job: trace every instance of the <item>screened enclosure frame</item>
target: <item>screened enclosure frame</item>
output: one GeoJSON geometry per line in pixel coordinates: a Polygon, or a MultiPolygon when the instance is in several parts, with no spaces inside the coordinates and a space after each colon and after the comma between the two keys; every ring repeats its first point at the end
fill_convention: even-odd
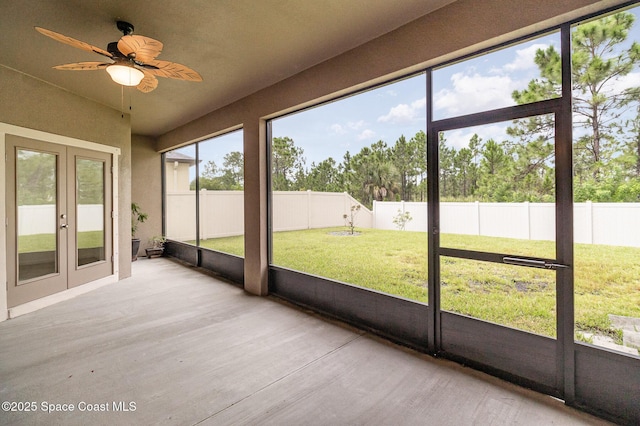
{"type": "MultiPolygon", "coordinates": [[[[636,4],[628,3],[594,13],[429,67],[382,84],[373,85],[345,96],[356,96],[360,93],[417,75],[424,75],[426,82],[427,189],[428,215],[427,227],[428,303],[422,303],[343,282],[294,270],[273,264],[273,200],[271,170],[272,121],[283,116],[266,119],[267,156],[267,253],[269,293],[425,353],[452,359],[510,381],[562,399],[567,403],[616,422],[632,424],[640,422],[640,408],[637,385],[640,381],[640,357],[624,354],[575,340],[574,277],[573,145],[572,100],[571,79],[571,33],[573,25],[636,4]],[[500,264],[508,254],[440,247],[440,205],[438,132],[447,130],[530,117],[542,114],[552,114],[555,120],[555,258],[532,258],[517,255],[515,260],[534,260],[553,265],[556,278],[556,338],[545,337],[447,311],[441,309],[440,278],[440,256],[500,264]],[[562,85],[560,96],[542,101],[442,119],[433,120],[433,73],[436,69],[547,34],[552,32],[560,33],[562,85]]],[[[243,282],[243,259],[177,241],[168,241],[167,254],[226,275],[239,284],[243,282]]],[[[343,97],[302,108],[288,115],[335,101],[343,97]]],[[[163,235],[166,230],[166,204],[163,196],[163,235]]],[[[166,180],[163,167],[163,189],[166,180]]]]}
{"type": "MultiPolygon", "coordinates": [[[[195,228],[195,245],[169,239],[165,242],[165,254],[183,261],[192,265],[213,271],[228,279],[235,285],[242,286],[244,279],[244,257],[218,251],[201,246],[200,235],[201,223],[200,210],[200,144],[209,140],[224,136],[238,131],[242,131],[242,127],[237,127],[211,137],[205,138],[182,147],[194,146],[195,154],[195,214],[193,219],[195,228]]],[[[167,152],[161,153],[161,174],[163,193],[161,206],[162,214],[162,235],[167,236],[167,199],[166,195],[167,179],[165,165],[167,152]]]]}
{"type": "MultiPolygon", "coordinates": [[[[421,351],[453,359],[508,380],[563,399],[565,403],[622,423],[636,422],[640,417],[635,384],[640,382],[640,357],[622,354],[575,340],[573,202],[573,136],[571,72],[571,31],[574,24],[630,6],[631,2],[624,5],[602,11],[443,63],[411,75],[425,73],[427,102],[426,134],[427,138],[428,236],[428,305],[399,297],[274,265],[272,261],[272,190],[268,195],[269,292],[292,302],[344,321],[421,351]],[[498,263],[504,263],[505,253],[489,253],[440,247],[439,232],[439,194],[438,131],[524,118],[551,113],[555,119],[555,259],[545,258],[534,259],[552,266],[556,276],[556,338],[548,338],[440,310],[440,255],[498,263]],[[560,32],[562,85],[559,97],[531,103],[433,121],[433,94],[432,73],[435,69],[551,32],[560,32]],[[473,349],[478,352],[486,351],[487,356],[476,356],[473,351],[461,352],[443,347],[443,337],[458,327],[466,327],[468,337],[478,333],[488,333],[489,338],[473,349]],[[506,341],[514,342],[504,353],[494,348],[506,341]]],[[[267,124],[269,189],[271,168],[271,119],[267,124]]]]}

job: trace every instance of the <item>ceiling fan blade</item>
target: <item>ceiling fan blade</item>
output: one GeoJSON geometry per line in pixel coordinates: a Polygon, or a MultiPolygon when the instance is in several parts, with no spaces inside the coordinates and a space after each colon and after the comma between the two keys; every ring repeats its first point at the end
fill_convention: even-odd
{"type": "Polygon", "coordinates": [[[112,59],[112,55],[107,51],[98,47],[89,44],[64,35],[56,32],[39,27],[35,27],[36,30],[42,34],[62,43],[90,52],[94,52],[112,59]]]}
{"type": "Polygon", "coordinates": [[[158,85],[158,80],[152,75],[144,71],[145,76],[138,85],[137,88],[140,92],[147,93],[153,91],[158,85]]]}
{"type": "Polygon", "coordinates": [[[117,46],[119,51],[125,56],[132,57],[139,62],[146,62],[151,61],[161,53],[163,45],[160,41],[147,37],[136,35],[124,35],[118,42],[117,46]]]}
{"type": "Polygon", "coordinates": [[[145,71],[154,75],[169,78],[190,81],[202,81],[200,74],[184,65],[172,62],[157,60],[147,61],[144,65],[151,66],[145,68],[145,71]]]}
{"type": "Polygon", "coordinates": [[[55,69],[62,70],[96,70],[103,69],[110,65],[110,63],[94,62],[79,62],[77,63],[73,63],[60,65],[52,67],[55,69]]]}

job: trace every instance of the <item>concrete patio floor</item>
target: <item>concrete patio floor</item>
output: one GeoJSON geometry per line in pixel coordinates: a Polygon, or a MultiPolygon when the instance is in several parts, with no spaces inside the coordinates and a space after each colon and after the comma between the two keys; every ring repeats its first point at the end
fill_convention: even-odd
{"type": "Polygon", "coordinates": [[[591,425],[608,423],[565,406],[561,402],[450,362],[423,355],[269,298],[252,297],[239,288],[206,273],[171,260],[161,258],[134,262],[133,277],[38,311],[0,323],[0,401],[14,402],[23,412],[0,411],[0,424],[115,424],[226,425],[230,424],[319,425],[461,425],[472,424],[513,425],[591,425]]]}

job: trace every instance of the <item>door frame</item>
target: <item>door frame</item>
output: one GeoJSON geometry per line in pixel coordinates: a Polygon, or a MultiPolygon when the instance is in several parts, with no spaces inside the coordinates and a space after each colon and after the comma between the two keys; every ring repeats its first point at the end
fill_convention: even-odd
{"type": "MultiPolygon", "coordinates": [[[[561,397],[571,404],[575,397],[573,273],[573,238],[572,131],[571,84],[565,84],[571,81],[571,27],[568,23],[560,26],[562,73],[563,84],[560,97],[528,104],[433,121],[433,100],[427,101],[428,238],[429,310],[429,337],[428,346],[431,351],[473,365],[477,368],[549,394],[561,397]],[[557,336],[555,340],[495,325],[440,310],[440,256],[450,255],[478,260],[495,261],[501,257],[489,252],[478,258],[478,253],[449,249],[440,247],[439,133],[441,131],[505,121],[543,114],[553,114],[555,118],[555,226],[556,262],[569,267],[556,269],[556,326],[557,336]],[[443,319],[450,324],[446,332],[455,334],[456,342],[463,347],[468,340],[484,347],[480,350],[461,349],[461,353],[473,353],[463,357],[443,349],[443,319]],[[531,353],[521,359],[509,359],[510,355],[518,356],[517,350],[524,348],[531,353]],[[508,339],[513,344],[505,357],[501,348],[508,339]],[[486,344],[474,337],[478,333],[485,333],[486,344]],[[472,331],[459,334],[458,330],[472,331]],[[503,357],[496,362],[491,359],[503,357]]],[[[427,72],[427,97],[433,94],[432,67],[427,72]]]]}
{"type": "MultiPolygon", "coordinates": [[[[555,206],[555,254],[553,258],[543,258],[482,250],[469,250],[442,246],[440,242],[440,211],[439,188],[433,188],[434,200],[428,203],[433,210],[429,212],[432,246],[429,253],[432,295],[428,298],[431,303],[434,328],[433,336],[434,352],[486,370],[496,375],[507,377],[520,384],[557,397],[564,397],[564,368],[563,364],[564,342],[562,338],[562,329],[567,317],[567,311],[562,302],[562,291],[568,287],[572,288],[571,277],[572,265],[562,247],[571,246],[572,237],[563,225],[572,211],[572,207],[565,211],[566,205],[562,203],[561,177],[570,165],[570,157],[563,157],[561,152],[572,140],[562,138],[562,100],[558,98],[532,105],[511,107],[471,116],[439,121],[431,127],[428,138],[438,142],[440,132],[541,115],[553,114],[555,124],[554,137],[556,195],[555,206]],[[556,338],[543,336],[455,313],[443,310],[440,302],[441,292],[441,256],[500,264],[510,264],[513,268],[538,267],[555,270],[554,276],[555,286],[556,338]]],[[[439,173],[431,180],[439,185],[439,173]]],[[[438,161],[439,153],[435,153],[434,161],[438,161]]]]}
{"type": "Polygon", "coordinates": [[[0,321],[26,313],[39,308],[74,296],[85,292],[97,286],[117,281],[119,273],[118,246],[119,242],[118,221],[118,159],[121,154],[120,148],[32,129],[0,122],[0,153],[5,160],[0,162],[0,219],[5,226],[0,226],[0,282],[5,282],[5,288],[0,291],[0,321]],[[7,232],[6,179],[6,160],[8,156],[6,148],[6,138],[8,134],[44,142],[101,152],[111,154],[112,171],[111,175],[112,197],[112,220],[113,262],[112,274],[96,281],[49,296],[9,309],[7,301],[7,282],[8,276],[7,265],[7,232]]]}

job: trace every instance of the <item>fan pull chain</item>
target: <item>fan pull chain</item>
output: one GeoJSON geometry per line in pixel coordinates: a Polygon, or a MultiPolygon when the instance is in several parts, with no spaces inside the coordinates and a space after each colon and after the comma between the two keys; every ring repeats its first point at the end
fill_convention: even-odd
{"type": "MultiPolygon", "coordinates": [[[[121,117],[124,118],[124,109],[125,111],[124,104],[124,86],[120,86],[121,88],[121,117]]],[[[129,114],[131,114],[132,108],[132,101],[131,92],[128,92],[129,96],[128,100],[129,106],[129,114]]]]}

